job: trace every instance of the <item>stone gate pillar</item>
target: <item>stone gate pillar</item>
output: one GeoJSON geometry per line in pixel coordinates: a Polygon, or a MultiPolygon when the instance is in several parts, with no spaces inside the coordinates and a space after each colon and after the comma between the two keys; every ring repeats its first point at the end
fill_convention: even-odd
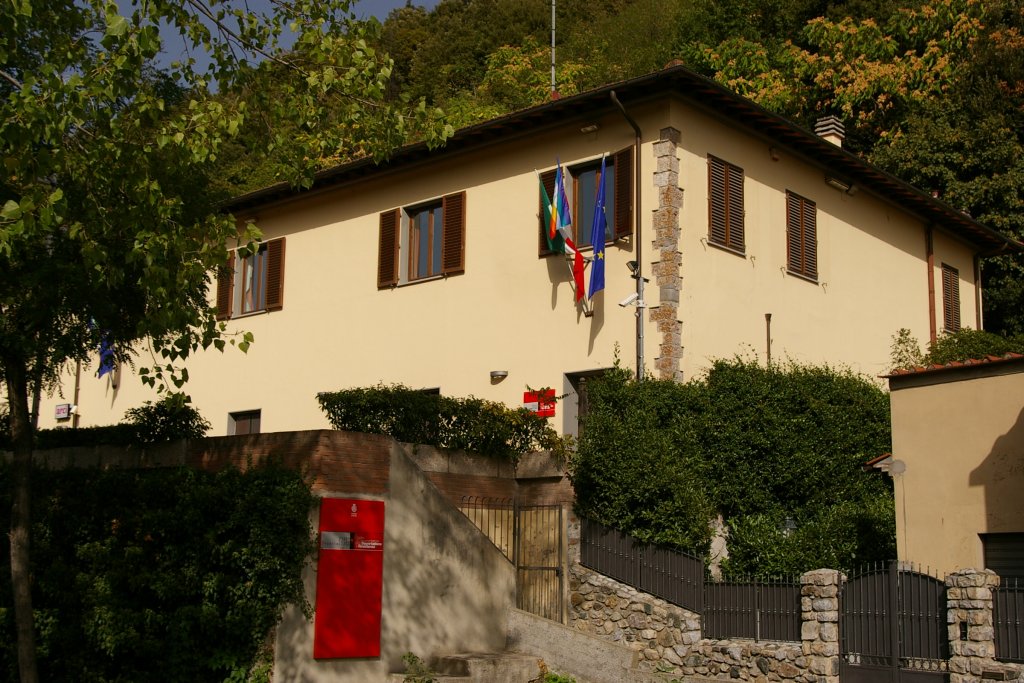
{"type": "Polygon", "coordinates": [[[1011,668],[996,661],[995,638],[993,615],[993,590],[999,586],[1000,577],[990,570],[965,569],[947,576],[945,580],[947,591],[947,617],[950,652],[949,667],[951,683],[978,683],[983,679],[1012,680],[999,675],[1008,673],[1011,668]]]}
{"type": "Polygon", "coordinates": [[[808,658],[808,664],[811,673],[818,676],[821,683],[839,683],[840,646],[839,641],[839,589],[846,576],[835,570],[819,569],[801,575],[801,616],[802,622],[801,635],[803,655],[808,658]]]}

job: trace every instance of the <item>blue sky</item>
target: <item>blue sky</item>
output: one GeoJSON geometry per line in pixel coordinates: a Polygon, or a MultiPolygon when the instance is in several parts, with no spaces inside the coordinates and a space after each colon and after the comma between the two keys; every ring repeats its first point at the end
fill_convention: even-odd
{"type": "MultiPolygon", "coordinates": [[[[383,21],[392,10],[406,5],[407,0],[355,0],[352,5],[352,11],[358,18],[367,18],[372,15],[383,21]]],[[[167,63],[186,57],[183,39],[175,32],[162,32],[167,63]]],[[[271,12],[272,3],[268,0],[245,0],[242,5],[255,12],[271,12]]],[[[439,0],[413,0],[410,4],[433,9],[438,4],[439,0]]],[[[122,14],[127,14],[131,12],[132,0],[116,0],[122,14]]],[[[204,61],[201,54],[192,54],[202,66],[204,61]]],[[[286,35],[282,40],[287,47],[290,43],[286,35]]]]}

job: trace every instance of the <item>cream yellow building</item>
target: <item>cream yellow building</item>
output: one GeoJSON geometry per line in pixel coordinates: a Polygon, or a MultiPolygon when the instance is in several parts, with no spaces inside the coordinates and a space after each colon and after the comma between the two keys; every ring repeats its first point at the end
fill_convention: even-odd
{"type": "Polygon", "coordinates": [[[989,568],[1004,576],[1024,577],[1024,395],[1024,356],[1012,355],[1003,359],[991,359],[903,372],[890,376],[893,452],[884,466],[894,480],[898,558],[922,565],[941,575],[967,568],[989,568]]]}
{"type": "MultiPolygon", "coordinates": [[[[1016,243],[843,150],[834,122],[813,135],[679,66],[520,112],[459,131],[444,149],[402,148],[384,165],[358,161],[323,172],[309,191],[277,186],[240,197],[229,208],[242,220],[256,220],[266,239],[260,256],[236,260],[234,274],[210,292],[233,332],[251,331],[256,339],[248,353],[208,352],[189,360],[188,392],[219,435],[255,430],[282,431],[328,427],[315,393],[384,382],[521,404],[527,388],[552,387],[565,395],[553,422],[567,433],[576,430],[578,380],[619,362],[658,377],[687,379],[720,357],[751,356],[771,359],[841,364],[875,376],[887,371],[891,337],[902,327],[924,340],[944,329],[981,326],[978,257],[1016,243]],[[564,169],[581,252],[591,259],[590,217],[601,157],[607,157],[606,288],[586,303],[576,303],[566,257],[543,252],[539,179],[550,188],[557,159],[564,169]],[[630,262],[635,263],[645,289],[638,299],[630,262]]],[[[112,424],[154,394],[126,369],[97,379],[95,365],[64,384],[63,395],[43,399],[40,426],[112,424]],[[77,416],[56,420],[58,405],[75,404],[77,416]]],[[[138,366],[150,360],[142,349],[138,366]]]]}

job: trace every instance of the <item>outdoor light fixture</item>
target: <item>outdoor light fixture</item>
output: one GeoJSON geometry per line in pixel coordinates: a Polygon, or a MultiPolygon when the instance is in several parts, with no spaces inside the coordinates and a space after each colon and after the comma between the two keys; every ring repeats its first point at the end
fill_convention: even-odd
{"type": "Polygon", "coordinates": [[[490,377],[492,381],[499,381],[505,379],[508,375],[508,370],[491,370],[490,373],[490,377]]]}
{"type": "Polygon", "coordinates": [[[855,191],[852,184],[838,178],[831,176],[826,176],[825,181],[828,185],[842,192],[853,194],[855,191]]]}
{"type": "Polygon", "coordinates": [[[636,277],[638,269],[638,261],[632,260],[627,262],[627,266],[631,273],[633,277],[636,277]]]}
{"type": "Polygon", "coordinates": [[[580,133],[587,134],[595,132],[599,129],[599,125],[591,123],[580,128],[580,133]]]}

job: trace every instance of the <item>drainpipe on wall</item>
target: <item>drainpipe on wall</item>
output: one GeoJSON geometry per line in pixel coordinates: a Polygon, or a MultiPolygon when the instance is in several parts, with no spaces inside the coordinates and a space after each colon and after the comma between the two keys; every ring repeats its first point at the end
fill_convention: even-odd
{"type": "Polygon", "coordinates": [[[937,339],[936,314],[936,306],[934,276],[934,263],[935,265],[934,251],[933,228],[930,224],[926,230],[926,245],[928,276],[928,295],[929,317],[929,327],[930,341],[933,345],[937,339]]]}
{"type": "Polygon", "coordinates": [[[981,274],[981,258],[979,254],[975,254],[973,261],[975,292],[976,320],[976,330],[983,330],[983,298],[981,274]]]}
{"type": "Polygon", "coordinates": [[[635,189],[634,212],[633,210],[636,260],[637,265],[633,275],[636,281],[636,377],[637,381],[642,381],[644,372],[644,332],[643,317],[645,308],[644,293],[644,278],[642,274],[643,262],[642,258],[641,219],[641,184],[642,174],[640,160],[640,148],[642,140],[642,132],[638,125],[625,109],[617,97],[616,92],[610,91],[610,98],[635,132],[634,157],[635,189]]]}

